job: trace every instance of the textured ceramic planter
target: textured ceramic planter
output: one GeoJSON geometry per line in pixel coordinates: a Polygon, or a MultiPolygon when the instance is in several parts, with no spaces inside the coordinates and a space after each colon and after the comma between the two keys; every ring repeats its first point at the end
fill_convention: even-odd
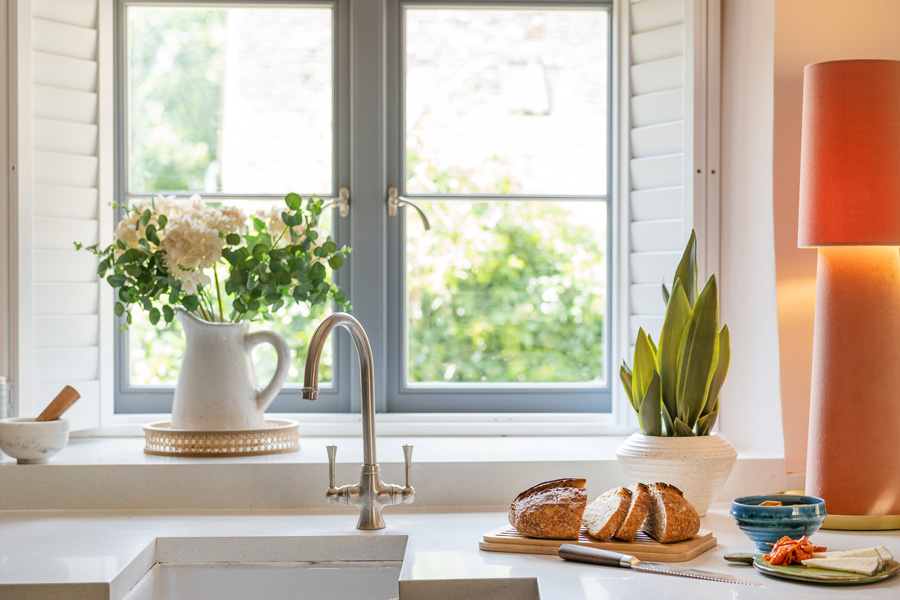
{"type": "Polygon", "coordinates": [[[700,516],[704,516],[711,505],[723,488],[737,457],[737,453],[731,444],[719,434],[694,437],[668,437],[648,436],[635,432],[617,449],[617,457],[625,472],[632,481],[645,483],[664,482],[678,487],[700,516]]]}

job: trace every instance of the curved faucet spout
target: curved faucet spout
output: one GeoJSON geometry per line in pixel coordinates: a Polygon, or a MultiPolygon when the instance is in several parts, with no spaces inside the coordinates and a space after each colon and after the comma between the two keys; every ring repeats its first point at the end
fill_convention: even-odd
{"type": "Polygon", "coordinates": [[[316,330],[310,342],[306,358],[304,382],[302,393],[303,399],[316,400],[318,393],[318,373],[320,356],[327,337],[334,327],[342,326],[350,333],[355,343],[359,359],[361,382],[363,439],[364,464],[370,466],[376,465],[374,417],[375,413],[373,361],[371,346],[362,325],[352,316],[346,313],[338,312],[326,317],[316,330]]]}

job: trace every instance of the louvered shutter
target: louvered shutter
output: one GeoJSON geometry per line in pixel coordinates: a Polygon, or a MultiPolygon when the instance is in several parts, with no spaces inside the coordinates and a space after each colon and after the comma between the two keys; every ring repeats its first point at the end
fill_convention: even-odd
{"type": "Polygon", "coordinates": [[[111,16],[111,0],[33,0],[17,2],[17,76],[18,232],[18,402],[20,416],[34,416],[66,383],[75,386],[83,397],[67,414],[76,429],[97,427],[100,423],[101,403],[111,398],[112,340],[109,290],[102,288],[96,274],[97,261],[87,252],[75,250],[73,243],[108,243],[110,211],[105,209],[111,198],[111,93],[111,65],[102,66],[99,59],[109,37],[101,37],[98,25],[101,15],[111,16]]]}
{"type": "MultiPolygon", "coordinates": [[[[708,124],[705,44],[709,28],[718,24],[706,22],[707,0],[633,0],[629,7],[629,128],[627,132],[629,153],[629,255],[628,260],[629,308],[628,344],[633,344],[640,326],[657,341],[665,310],[660,287],[664,281],[671,287],[671,278],[692,228],[697,228],[702,250],[709,244],[718,242],[713,228],[707,226],[705,211],[697,210],[706,206],[707,135],[714,124],[708,124]]],[[[704,254],[701,258],[701,277],[713,266],[704,254]]]]}

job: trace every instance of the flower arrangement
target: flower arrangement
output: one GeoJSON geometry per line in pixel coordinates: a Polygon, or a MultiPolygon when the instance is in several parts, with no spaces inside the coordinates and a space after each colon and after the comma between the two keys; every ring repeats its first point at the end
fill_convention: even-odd
{"type": "Polygon", "coordinates": [[[620,378],[633,408],[638,415],[641,432],[651,436],[700,436],[709,435],[719,412],[719,392],[725,380],[730,360],[730,340],[727,325],[718,330],[718,295],[715,275],[711,276],[702,291],[698,295],[697,252],[696,236],[693,231],[675,273],[672,294],[663,283],[662,291],[667,307],[658,347],[642,328],[638,331],[632,368],[623,362],[620,371],[620,378]]]}
{"type": "Polygon", "coordinates": [[[272,315],[291,302],[319,304],[330,299],[349,309],[345,293],[328,280],[328,270],[338,270],[351,249],[345,246],[339,248],[329,236],[322,241],[317,221],[323,210],[323,201],[312,196],[305,203],[299,195],[292,193],[285,196],[285,207],[274,207],[249,215],[236,207],[208,205],[197,195],[187,200],[159,196],[132,207],[123,207],[126,212],[116,230],[114,243],[106,247],[75,245],[94,253],[99,259],[98,272],[116,291],[115,315],[125,318],[124,328],[132,323],[131,309],[136,305],[146,311],[151,324],[172,323],[179,308],[212,322],[233,322],[274,319],[272,315]]]}

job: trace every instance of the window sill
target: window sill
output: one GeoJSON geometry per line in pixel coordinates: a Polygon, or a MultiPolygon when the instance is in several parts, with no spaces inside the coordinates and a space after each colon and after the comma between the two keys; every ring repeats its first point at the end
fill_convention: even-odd
{"type": "MultiPolygon", "coordinates": [[[[267,456],[204,459],[149,456],[143,453],[142,438],[77,438],[47,466],[19,466],[6,456],[0,466],[0,510],[96,509],[109,510],[145,510],[168,509],[211,510],[282,509],[322,507],[328,478],[324,446],[334,443],[338,446],[337,484],[358,482],[363,448],[359,437],[302,437],[300,452],[267,456]]],[[[587,477],[590,495],[627,482],[614,456],[623,437],[608,436],[508,437],[381,437],[376,442],[384,481],[403,484],[402,443],[413,443],[413,485],[417,488],[416,507],[504,507],[520,491],[538,482],[568,476],[587,477]]],[[[802,487],[802,477],[785,475],[783,457],[742,454],[720,500],[750,493],[802,487]]]]}
{"type": "MultiPolygon", "coordinates": [[[[464,413],[386,414],[376,414],[376,430],[379,436],[534,436],[627,436],[637,428],[617,422],[612,414],[580,413],[464,413]]],[[[344,414],[335,413],[305,414],[278,413],[267,415],[273,418],[296,420],[300,425],[299,432],[301,439],[313,436],[359,436],[361,431],[361,417],[360,413],[344,414]]],[[[142,426],[148,423],[166,421],[171,417],[167,414],[118,414],[110,419],[110,426],[86,432],[90,436],[143,436],[142,426]]]]}

